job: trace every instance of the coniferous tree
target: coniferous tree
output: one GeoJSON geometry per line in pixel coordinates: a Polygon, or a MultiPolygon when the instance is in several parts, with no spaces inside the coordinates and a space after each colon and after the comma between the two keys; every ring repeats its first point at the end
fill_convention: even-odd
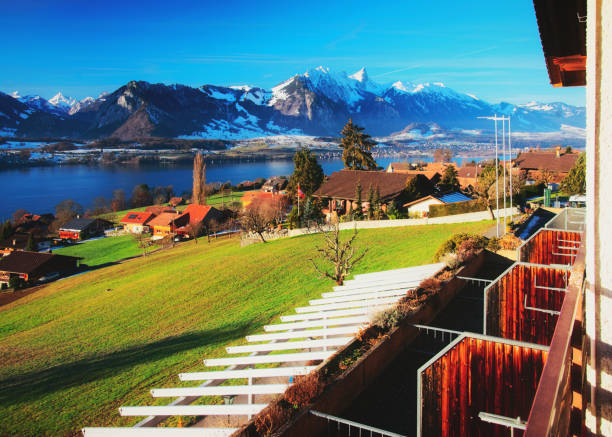
{"type": "Polygon", "coordinates": [[[306,148],[299,148],[296,152],[293,158],[294,166],[294,171],[290,177],[287,189],[291,194],[291,198],[295,199],[298,185],[305,196],[309,196],[317,190],[323,182],[324,176],[323,169],[317,161],[316,156],[312,151],[306,148]]]}
{"type": "Polygon", "coordinates": [[[2,227],[1,237],[2,241],[7,239],[12,235],[13,231],[12,225],[10,221],[8,220],[7,220],[2,227]]]}
{"type": "Polygon", "coordinates": [[[34,241],[32,233],[29,233],[25,248],[26,251],[35,251],[36,249],[36,244],[34,241]]]}
{"type": "Polygon", "coordinates": [[[343,154],[342,158],[346,168],[357,170],[376,170],[378,166],[371,153],[371,149],[376,146],[376,142],[373,141],[370,136],[363,132],[364,128],[353,123],[352,119],[350,119],[341,131],[342,138],[340,146],[343,150],[343,154]]]}
{"type": "Polygon", "coordinates": [[[377,219],[381,219],[382,217],[382,207],[379,188],[377,185],[374,195],[373,201],[374,205],[373,210],[374,218],[377,219]]]}
{"type": "Polygon", "coordinates": [[[561,181],[560,188],[562,192],[569,195],[580,194],[584,194],[586,191],[586,157],[584,152],[578,158],[566,177],[561,181]]]}
{"type": "Polygon", "coordinates": [[[360,182],[358,181],[356,188],[356,202],[357,206],[353,212],[353,216],[355,220],[360,220],[363,218],[362,205],[362,188],[360,182]]]}
{"type": "Polygon", "coordinates": [[[368,219],[372,219],[373,210],[374,206],[374,191],[371,186],[369,186],[367,199],[368,207],[367,215],[368,219]]]}
{"type": "Polygon", "coordinates": [[[459,190],[460,186],[458,179],[458,173],[453,165],[446,166],[446,168],[440,182],[440,188],[444,190],[459,190]]]}

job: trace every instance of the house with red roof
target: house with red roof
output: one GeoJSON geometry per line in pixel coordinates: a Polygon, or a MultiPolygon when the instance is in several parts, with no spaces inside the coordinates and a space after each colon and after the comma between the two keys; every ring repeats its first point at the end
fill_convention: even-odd
{"type": "Polygon", "coordinates": [[[205,226],[209,224],[213,221],[220,222],[224,220],[224,216],[222,212],[212,206],[206,205],[189,204],[180,217],[186,217],[185,224],[175,230],[178,235],[185,235],[189,234],[188,226],[191,225],[193,226],[201,223],[205,226]]]}
{"type": "Polygon", "coordinates": [[[149,226],[146,224],[156,216],[153,213],[144,211],[140,212],[136,211],[130,211],[122,218],[120,222],[123,226],[125,230],[131,233],[141,233],[149,231],[149,226]]]}
{"type": "Polygon", "coordinates": [[[169,235],[175,234],[178,228],[182,227],[188,224],[188,216],[175,212],[164,212],[155,217],[148,222],[148,226],[152,231],[153,235],[153,239],[159,239],[169,235]]]}

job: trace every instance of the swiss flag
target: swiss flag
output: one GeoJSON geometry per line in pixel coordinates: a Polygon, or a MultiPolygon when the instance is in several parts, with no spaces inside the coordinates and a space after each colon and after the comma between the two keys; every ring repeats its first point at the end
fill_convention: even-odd
{"type": "Polygon", "coordinates": [[[298,183],[297,190],[297,196],[301,199],[302,199],[306,196],[305,195],[300,188],[299,184],[298,183]]]}

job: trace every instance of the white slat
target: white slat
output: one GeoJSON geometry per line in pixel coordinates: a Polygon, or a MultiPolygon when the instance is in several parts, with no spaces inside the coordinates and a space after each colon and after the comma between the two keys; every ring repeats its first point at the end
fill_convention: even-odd
{"type": "Polygon", "coordinates": [[[253,415],[257,413],[267,406],[267,404],[234,404],[232,405],[180,405],[158,406],[144,406],[120,407],[119,412],[121,416],[196,416],[219,415],[253,415]]]}
{"type": "Polygon", "coordinates": [[[226,351],[231,354],[238,353],[259,352],[285,350],[304,349],[327,347],[343,346],[350,341],[353,337],[341,337],[337,338],[288,342],[249,345],[226,347],[226,351]]]}
{"type": "Polygon", "coordinates": [[[246,337],[248,342],[255,342],[275,340],[284,340],[300,338],[311,338],[315,337],[339,335],[354,334],[358,332],[360,328],[359,326],[346,326],[343,327],[304,330],[298,331],[280,332],[276,333],[252,335],[246,337]]]}
{"type": "Polygon", "coordinates": [[[232,435],[239,428],[175,428],[165,427],[161,428],[151,427],[90,427],[81,429],[84,437],[175,437],[227,437],[232,435]]]}
{"type": "Polygon", "coordinates": [[[332,292],[322,293],[322,298],[327,298],[343,296],[350,296],[355,295],[366,294],[376,292],[393,291],[402,290],[406,292],[417,287],[420,282],[408,283],[397,287],[393,286],[385,286],[374,288],[367,288],[354,290],[338,291],[332,292]]]}
{"type": "Polygon", "coordinates": [[[355,295],[344,296],[315,299],[309,301],[309,305],[316,305],[347,302],[358,300],[361,300],[377,298],[397,296],[402,296],[406,295],[407,291],[406,289],[401,289],[399,290],[385,291],[369,293],[362,293],[355,295]]]}
{"type": "Polygon", "coordinates": [[[383,271],[362,274],[358,274],[354,276],[355,279],[359,279],[383,277],[390,275],[405,274],[408,276],[418,276],[423,277],[423,275],[432,275],[444,267],[444,263],[435,263],[431,264],[411,267],[406,268],[383,271]]]}
{"type": "Polygon", "coordinates": [[[154,397],[170,397],[193,396],[213,396],[236,395],[261,394],[274,394],[283,393],[289,384],[254,384],[252,385],[220,386],[197,387],[181,388],[172,388],[152,389],[150,394],[154,397]]]}
{"type": "Polygon", "coordinates": [[[369,318],[366,316],[355,316],[353,317],[349,317],[325,319],[311,321],[277,324],[264,326],[264,330],[267,332],[283,331],[287,330],[320,327],[324,327],[342,325],[361,325],[369,322],[369,318]]]}
{"type": "Polygon", "coordinates": [[[333,289],[335,291],[353,291],[366,289],[370,288],[374,291],[381,289],[388,288],[399,288],[404,286],[411,287],[417,286],[422,280],[402,280],[400,281],[385,281],[363,282],[359,281],[354,284],[350,285],[334,286],[333,289]]]}
{"type": "Polygon", "coordinates": [[[381,304],[379,305],[372,305],[368,308],[360,307],[362,308],[355,308],[344,310],[329,311],[316,313],[307,313],[283,316],[280,317],[283,322],[300,321],[322,319],[326,317],[328,318],[348,316],[369,314],[370,312],[379,310],[392,304],[381,304]]]}
{"type": "Polygon", "coordinates": [[[226,358],[208,359],[204,360],[204,365],[209,366],[242,365],[270,363],[295,362],[317,360],[325,360],[335,352],[333,351],[320,351],[316,352],[306,352],[289,354],[267,355],[256,356],[236,357],[226,358]]]}
{"type": "Polygon", "coordinates": [[[296,307],[295,310],[298,313],[320,312],[324,311],[346,309],[356,307],[367,307],[373,304],[379,304],[394,303],[401,298],[397,295],[396,297],[392,297],[376,299],[362,300],[353,301],[337,303],[333,304],[315,305],[304,307],[296,307]]]}
{"type": "Polygon", "coordinates": [[[252,377],[254,378],[277,377],[287,376],[306,375],[316,368],[316,366],[300,366],[298,367],[284,367],[257,369],[250,369],[215,371],[195,372],[183,373],[179,374],[179,379],[183,381],[220,380],[246,378],[252,377]]]}

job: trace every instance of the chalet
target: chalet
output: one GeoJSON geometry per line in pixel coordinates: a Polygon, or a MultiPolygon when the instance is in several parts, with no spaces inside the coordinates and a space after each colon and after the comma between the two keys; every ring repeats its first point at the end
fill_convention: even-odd
{"type": "Polygon", "coordinates": [[[444,163],[442,162],[428,163],[420,167],[408,163],[394,162],[395,163],[390,163],[387,169],[387,173],[394,173],[410,175],[422,175],[431,180],[437,175],[442,175],[448,166],[456,167],[454,163],[444,163]]]}
{"type": "Polygon", "coordinates": [[[173,207],[169,206],[166,206],[156,205],[154,206],[150,206],[145,209],[145,212],[151,213],[155,216],[159,215],[163,213],[176,213],[176,211],[173,207]]]}
{"type": "Polygon", "coordinates": [[[552,180],[548,182],[558,183],[567,175],[579,156],[579,154],[574,152],[562,153],[560,146],[555,149],[537,151],[529,150],[531,151],[521,153],[515,160],[515,166],[524,173],[527,179],[528,183],[536,181],[540,179],[544,170],[552,174],[552,180]]]}
{"type": "Polygon", "coordinates": [[[131,233],[139,233],[148,232],[149,228],[146,224],[155,217],[151,212],[141,212],[131,211],[126,214],[121,220],[120,222],[123,226],[125,230],[131,233]]]}
{"type": "Polygon", "coordinates": [[[169,235],[173,235],[177,229],[188,224],[189,220],[188,215],[182,214],[175,212],[165,212],[158,215],[149,221],[147,225],[152,231],[153,235],[153,239],[159,239],[169,235]]]}
{"type": "Polygon", "coordinates": [[[408,208],[409,215],[419,217],[427,217],[429,214],[429,207],[432,205],[438,205],[470,201],[474,199],[462,193],[458,192],[452,192],[452,193],[429,195],[405,204],[403,206],[408,208]]]}
{"type": "Polygon", "coordinates": [[[26,213],[14,223],[14,232],[19,233],[32,233],[38,235],[47,235],[49,227],[56,217],[49,213],[40,215],[34,214],[26,213]]]}
{"type": "Polygon", "coordinates": [[[169,201],[169,205],[172,207],[176,207],[185,203],[184,199],[181,197],[172,197],[169,201]]]}
{"type": "Polygon", "coordinates": [[[108,221],[100,219],[76,218],[67,223],[59,229],[59,238],[63,240],[72,240],[76,241],[83,240],[102,234],[104,230],[112,228],[113,224],[108,221]]]}
{"type": "Polygon", "coordinates": [[[478,175],[481,174],[482,170],[479,165],[464,165],[457,170],[458,175],[457,176],[458,181],[462,189],[471,189],[475,188],[478,182],[478,175]]]}
{"type": "Polygon", "coordinates": [[[43,250],[51,247],[51,240],[48,238],[36,236],[37,235],[26,233],[15,233],[7,239],[0,242],[0,256],[6,255],[14,251],[19,250],[23,251],[27,249],[28,242],[31,235],[33,240],[34,245],[33,250],[43,250]]]}
{"type": "Polygon", "coordinates": [[[201,224],[206,226],[213,222],[220,222],[224,220],[224,215],[222,212],[211,206],[205,205],[200,205],[190,204],[183,212],[182,217],[187,217],[186,223],[180,227],[176,229],[176,234],[181,235],[185,235],[189,234],[188,226],[191,225],[193,226],[201,224]]]}
{"type": "Polygon", "coordinates": [[[275,176],[268,179],[262,186],[262,191],[267,192],[278,192],[285,189],[288,185],[288,181],[286,177],[275,176]]]}
{"type": "Polygon", "coordinates": [[[24,282],[34,282],[45,276],[52,274],[66,275],[75,272],[78,267],[80,258],[76,257],[44,253],[24,251],[15,251],[6,256],[0,258],[0,284],[9,284],[12,278],[17,278],[24,282]]]}
{"type": "Polygon", "coordinates": [[[324,213],[330,218],[332,214],[341,215],[347,214],[358,207],[365,208],[369,206],[367,202],[368,193],[370,189],[379,191],[382,209],[386,211],[387,205],[396,200],[401,200],[401,196],[405,193],[405,189],[409,180],[416,177],[424,178],[428,182],[423,176],[377,171],[370,171],[348,170],[347,169],[332,173],[329,177],[313,195],[324,202],[324,213]],[[356,193],[358,184],[362,190],[362,206],[357,205],[356,193]]]}
{"type": "Polygon", "coordinates": [[[240,201],[241,201],[242,206],[246,208],[249,205],[253,202],[257,200],[265,200],[274,199],[280,196],[281,197],[286,196],[286,194],[260,191],[246,191],[242,196],[240,201]]]}

